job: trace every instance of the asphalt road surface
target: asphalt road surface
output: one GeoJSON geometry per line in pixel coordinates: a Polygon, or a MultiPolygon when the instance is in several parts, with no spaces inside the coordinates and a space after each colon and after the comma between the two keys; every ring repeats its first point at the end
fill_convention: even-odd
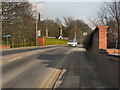
{"type": "Polygon", "coordinates": [[[97,73],[96,73],[94,65],[91,63],[85,52],[85,51],[86,50],[81,47],[72,47],[58,46],[57,48],[53,48],[49,50],[49,48],[43,52],[39,52],[22,58],[19,58],[13,61],[9,62],[6,61],[2,68],[2,79],[3,77],[2,83],[2,87],[5,88],[103,88],[107,87],[105,85],[100,79],[97,73]]]}
{"type": "Polygon", "coordinates": [[[32,51],[45,49],[55,47],[59,47],[57,46],[47,46],[43,47],[31,48],[19,49],[8,50],[2,51],[2,54],[3,56],[13,54],[24,52],[32,51]]]}

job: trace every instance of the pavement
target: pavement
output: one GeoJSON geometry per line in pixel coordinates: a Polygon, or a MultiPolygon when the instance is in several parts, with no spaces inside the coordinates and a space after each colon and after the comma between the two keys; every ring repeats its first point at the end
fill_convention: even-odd
{"type": "Polygon", "coordinates": [[[57,88],[55,89],[62,88],[74,88],[72,89],[78,88],[76,89],[83,88],[107,88],[107,87],[101,80],[95,70],[96,70],[95,67],[89,59],[86,54],[84,49],[80,46],[78,47],[74,47],[56,46],[49,46],[49,48],[44,48],[37,50],[34,49],[31,51],[28,50],[26,51],[23,50],[23,52],[18,50],[12,51],[14,50],[9,51],[9,53],[5,52],[4,53],[2,61],[4,62],[3,66],[2,67],[2,87],[5,88],[57,88]],[[7,55],[12,55],[12,60],[8,58],[7,59],[5,58],[9,56],[7,55]],[[22,58],[17,58],[17,57],[21,57],[22,58]]]}

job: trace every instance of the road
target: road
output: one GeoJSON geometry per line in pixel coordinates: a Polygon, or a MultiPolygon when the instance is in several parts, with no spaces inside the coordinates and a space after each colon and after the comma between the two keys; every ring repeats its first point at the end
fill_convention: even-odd
{"type": "MultiPolygon", "coordinates": [[[[94,65],[91,63],[85,52],[85,49],[81,48],[83,47],[78,47],[72,48],[74,47],[57,46],[54,47],[45,49],[45,48],[42,49],[43,51],[40,50],[35,53],[32,54],[25,57],[19,58],[16,59],[11,61],[9,60],[7,60],[4,64],[2,68],[2,79],[3,77],[2,83],[2,87],[5,88],[102,88],[106,87],[104,83],[100,80],[99,75],[96,73],[94,65]]],[[[3,55],[3,59],[4,61],[4,57],[3,55]]]]}
{"type": "Polygon", "coordinates": [[[32,51],[44,49],[55,47],[59,47],[57,46],[47,46],[45,47],[41,47],[33,48],[35,47],[31,48],[20,49],[16,49],[10,50],[11,49],[6,50],[5,49],[2,53],[3,56],[6,55],[14,54],[24,52],[32,51]]]}

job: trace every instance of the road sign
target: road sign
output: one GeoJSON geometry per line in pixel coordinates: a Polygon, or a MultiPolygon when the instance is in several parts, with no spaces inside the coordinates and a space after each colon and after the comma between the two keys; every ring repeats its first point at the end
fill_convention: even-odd
{"type": "Polygon", "coordinates": [[[2,37],[6,37],[8,36],[4,36],[2,37]]]}
{"type": "Polygon", "coordinates": [[[37,35],[40,36],[41,36],[41,30],[38,30],[37,35]]]}
{"type": "Polygon", "coordinates": [[[87,36],[87,32],[84,32],[83,35],[86,36],[87,36]]]}
{"type": "Polygon", "coordinates": [[[2,37],[7,37],[7,49],[8,47],[8,37],[12,36],[10,35],[6,35],[2,37]]]}
{"type": "Polygon", "coordinates": [[[8,37],[12,35],[7,35],[8,37]]]}
{"type": "Polygon", "coordinates": [[[75,37],[73,40],[76,41],[75,37]]]}

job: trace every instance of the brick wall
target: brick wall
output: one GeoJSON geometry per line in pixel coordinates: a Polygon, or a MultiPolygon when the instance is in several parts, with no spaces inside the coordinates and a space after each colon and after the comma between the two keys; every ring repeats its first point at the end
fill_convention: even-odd
{"type": "Polygon", "coordinates": [[[44,46],[45,42],[45,41],[44,37],[40,37],[38,38],[39,44],[39,46],[44,46]]]}
{"type": "Polygon", "coordinates": [[[92,45],[91,45],[92,50],[97,51],[99,49],[99,29],[98,28],[96,28],[96,31],[92,33],[92,41],[94,41],[94,42],[92,42],[92,45]],[[93,38],[93,37],[96,37],[96,38],[93,38]],[[95,43],[94,43],[95,42],[95,43]],[[93,43],[94,43],[94,44],[93,43]]]}
{"type": "MultiPolygon", "coordinates": [[[[106,53],[107,49],[106,47],[107,45],[106,40],[107,42],[107,39],[103,39],[105,40],[99,45],[99,43],[100,43],[102,39],[99,37],[100,33],[103,33],[101,30],[99,34],[99,29],[101,28],[96,28],[98,29],[94,29],[96,30],[92,32],[91,43],[92,41],[91,46],[89,49],[88,48],[86,52],[91,61],[96,65],[96,70],[100,77],[107,86],[108,84],[108,87],[113,88],[117,88],[119,87],[120,89],[120,77],[119,79],[120,73],[120,57],[118,56],[116,56],[110,55],[106,53]],[[101,51],[100,49],[103,49],[106,50],[101,53],[100,51],[101,51]],[[104,46],[101,46],[102,45],[104,46]]],[[[105,34],[101,35],[106,37],[105,34]]],[[[109,49],[108,52],[110,51],[109,49]]],[[[107,32],[103,32],[105,33],[107,32]]]]}
{"type": "Polygon", "coordinates": [[[97,27],[99,28],[99,49],[107,49],[107,30],[108,26],[101,26],[97,27]]]}
{"type": "Polygon", "coordinates": [[[11,47],[9,46],[0,46],[0,48],[4,49],[9,48],[11,47]]]}
{"type": "Polygon", "coordinates": [[[107,49],[106,53],[107,51],[109,54],[116,55],[120,55],[120,49],[107,49]]]}

